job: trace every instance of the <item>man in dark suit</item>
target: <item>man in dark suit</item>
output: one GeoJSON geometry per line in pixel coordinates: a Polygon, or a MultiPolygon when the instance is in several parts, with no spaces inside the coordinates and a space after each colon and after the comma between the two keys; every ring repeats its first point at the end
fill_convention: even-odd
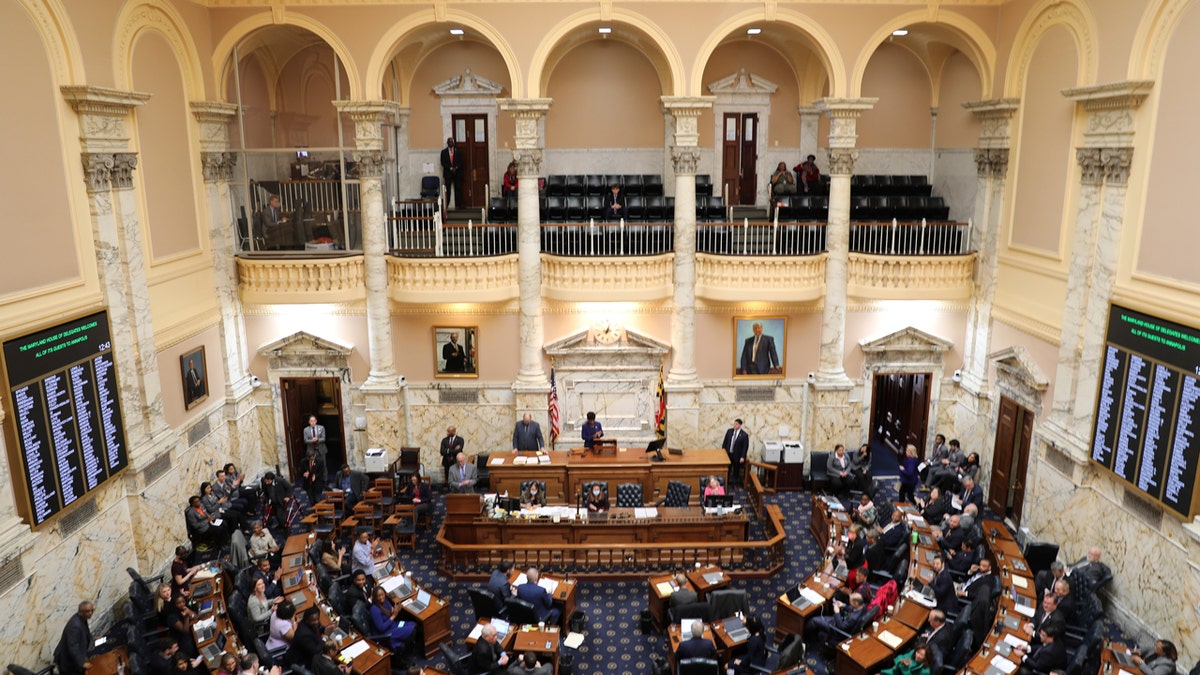
{"type": "Polygon", "coordinates": [[[513,451],[540,451],[546,447],[539,423],[533,421],[531,413],[525,413],[520,421],[515,424],[512,440],[513,451]]]}
{"type": "Polygon", "coordinates": [[[755,322],[752,327],[754,335],[745,340],[741,358],[741,374],[754,375],[770,374],[774,368],[782,368],[776,349],[773,337],[768,335],[763,335],[762,322],[755,322]]]}
{"type": "Polygon", "coordinates": [[[59,673],[66,675],[81,675],[93,666],[88,661],[88,651],[92,645],[92,637],[88,623],[94,612],[94,604],[89,601],[83,601],[78,606],[77,613],[71,616],[63,630],[61,639],[54,652],[54,661],[59,673]]]}
{"type": "Polygon", "coordinates": [[[1058,599],[1058,608],[1065,620],[1070,621],[1073,619],[1076,608],[1075,598],[1072,595],[1072,584],[1065,578],[1055,582],[1053,590],[1058,599]]]}
{"type": "Polygon", "coordinates": [[[603,196],[604,216],[605,220],[619,220],[625,217],[626,209],[626,199],[618,184],[612,184],[609,192],[603,196]]]}
{"type": "Polygon", "coordinates": [[[446,193],[447,208],[449,208],[450,199],[453,194],[455,207],[460,206],[461,198],[461,183],[462,155],[457,149],[453,137],[447,139],[446,148],[441,151],[440,160],[446,193]]]}
{"type": "Polygon", "coordinates": [[[965,533],[961,525],[961,518],[957,515],[951,515],[944,524],[938,543],[944,554],[952,551],[957,552],[965,538],[965,533]]]}
{"type": "Polygon", "coordinates": [[[351,585],[345,592],[343,598],[343,604],[346,610],[343,613],[347,615],[351,614],[352,607],[359,602],[366,602],[369,606],[372,601],[371,597],[373,586],[371,580],[363,570],[355,570],[351,577],[352,581],[351,585]]]}
{"type": "Polygon", "coordinates": [[[539,573],[537,568],[530,567],[526,572],[527,582],[517,587],[517,597],[532,604],[537,613],[539,622],[555,625],[559,622],[560,611],[553,607],[553,603],[549,593],[545,589],[538,585],[539,573]]]}
{"type": "Polygon", "coordinates": [[[740,483],[741,472],[746,460],[749,446],[749,435],[742,427],[743,421],[739,418],[734,420],[733,425],[726,433],[721,446],[726,452],[729,458],[730,465],[727,485],[731,487],[740,483]]]}
{"type": "Polygon", "coordinates": [[[271,521],[275,521],[277,527],[286,521],[288,505],[292,499],[292,486],[282,477],[276,476],[274,472],[267,472],[263,477],[261,486],[262,498],[264,504],[270,507],[271,511],[270,517],[266,523],[268,527],[272,527],[271,521]]]}
{"type": "Polygon", "coordinates": [[[685,659],[699,658],[704,659],[716,659],[716,650],[713,642],[703,636],[704,624],[701,620],[694,620],[691,626],[691,637],[681,642],[675,653],[676,664],[685,659]]]}
{"type": "Polygon", "coordinates": [[[867,615],[867,610],[862,596],[858,593],[854,593],[849,596],[849,605],[835,599],[833,607],[834,613],[827,616],[819,616],[812,619],[807,622],[804,629],[806,640],[815,635],[820,643],[824,643],[831,628],[836,628],[845,633],[854,634],[860,629],[867,615]]]}
{"type": "Polygon", "coordinates": [[[983,497],[982,488],[975,483],[974,479],[969,476],[962,477],[962,488],[957,494],[959,502],[959,510],[965,510],[969,504],[974,504],[978,510],[983,508],[983,497]]]}
{"type": "Polygon", "coordinates": [[[278,250],[292,246],[289,221],[281,209],[279,196],[271,195],[266,206],[258,213],[258,236],[261,236],[267,250],[278,250]]]}
{"type": "Polygon", "coordinates": [[[908,537],[908,530],[904,520],[904,512],[899,509],[893,509],[890,522],[883,529],[880,535],[880,540],[890,551],[895,552],[904,542],[908,537]]]}
{"type": "Polygon", "coordinates": [[[444,480],[449,485],[449,475],[450,467],[455,463],[457,455],[462,452],[466,441],[456,433],[456,426],[448,426],[446,435],[440,443],[439,452],[441,456],[444,472],[444,480]]]}
{"type": "Polygon", "coordinates": [[[669,605],[671,609],[677,610],[681,607],[698,601],[698,596],[697,591],[693,590],[685,574],[681,572],[675,575],[674,584],[679,587],[671,594],[669,605]]]}
{"type": "Polygon", "coordinates": [[[442,353],[442,357],[445,362],[445,373],[462,373],[466,372],[466,353],[464,347],[458,343],[458,333],[455,332],[450,334],[450,341],[443,346],[442,353]]]}
{"type": "Polygon", "coordinates": [[[955,591],[953,580],[949,570],[945,568],[944,559],[939,555],[934,557],[932,565],[935,574],[930,584],[934,592],[938,609],[946,613],[950,613],[958,609],[957,595],[955,591]]]}
{"type": "Polygon", "coordinates": [[[473,673],[485,673],[496,675],[503,673],[509,661],[509,657],[500,646],[496,629],[490,624],[485,624],[482,629],[480,637],[475,644],[471,653],[469,671],[473,673]]]}
{"type": "Polygon", "coordinates": [[[1061,634],[1057,627],[1046,626],[1039,633],[1041,644],[1037,648],[1020,646],[1014,647],[1014,653],[1023,657],[1021,673],[1037,672],[1042,673],[1048,673],[1053,670],[1067,667],[1068,659],[1065,643],[1058,639],[1061,634]]]}
{"type": "Polygon", "coordinates": [[[352,511],[354,504],[362,500],[369,487],[369,480],[364,472],[352,470],[348,464],[343,464],[334,482],[334,486],[344,492],[344,507],[348,513],[352,511]]]}
{"type": "Polygon", "coordinates": [[[990,559],[984,557],[968,572],[968,576],[959,592],[960,596],[973,600],[981,594],[991,595],[998,589],[998,579],[992,572],[990,559]]]}
{"type": "Polygon", "coordinates": [[[928,619],[929,631],[924,637],[929,649],[937,652],[943,663],[951,654],[953,650],[955,637],[952,630],[946,627],[946,615],[941,609],[935,609],[930,612],[928,619]]]}
{"type": "Polygon", "coordinates": [[[1039,572],[1036,577],[1035,584],[1039,604],[1046,593],[1053,593],[1053,587],[1056,582],[1065,577],[1065,565],[1060,561],[1056,560],[1052,562],[1048,571],[1039,572]]]}
{"type": "Polygon", "coordinates": [[[184,377],[185,391],[185,404],[190,404],[204,395],[205,391],[204,381],[202,376],[197,368],[194,357],[187,360],[187,369],[184,377]]]}
{"type": "Polygon", "coordinates": [[[487,591],[492,595],[496,602],[496,607],[497,611],[503,611],[505,607],[505,600],[512,596],[511,586],[508,580],[509,575],[513,567],[513,562],[504,559],[492,573],[487,586],[487,591]]]}
{"type": "Polygon", "coordinates": [[[316,504],[322,497],[326,486],[327,476],[326,466],[323,458],[317,450],[310,449],[302,466],[302,485],[310,500],[310,505],[316,504]]]}
{"type": "Polygon", "coordinates": [[[1022,625],[1022,631],[1033,646],[1041,645],[1041,631],[1049,630],[1052,625],[1059,629],[1065,628],[1067,618],[1059,609],[1059,599],[1052,592],[1045,595],[1030,621],[1022,625]]]}

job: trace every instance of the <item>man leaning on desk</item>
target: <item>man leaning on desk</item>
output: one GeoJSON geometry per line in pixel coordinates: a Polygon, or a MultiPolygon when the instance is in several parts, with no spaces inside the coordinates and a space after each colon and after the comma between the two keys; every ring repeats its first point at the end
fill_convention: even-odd
{"type": "Polygon", "coordinates": [[[545,444],[539,424],[532,420],[531,413],[525,413],[521,421],[515,424],[512,440],[513,452],[522,451],[538,451],[544,449],[545,444]]]}

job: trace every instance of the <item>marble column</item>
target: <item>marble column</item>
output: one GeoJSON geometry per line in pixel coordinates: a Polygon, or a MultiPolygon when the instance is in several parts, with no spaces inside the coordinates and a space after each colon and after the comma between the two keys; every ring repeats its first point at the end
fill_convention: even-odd
{"type": "Polygon", "coordinates": [[[844,369],[844,339],[847,296],[850,210],[850,182],[858,152],[856,148],[856,121],[863,111],[870,110],[878,99],[874,98],[842,99],[827,98],[816,101],[816,107],[830,118],[829,163],[830,185],[828,219],[826,230],[827,253],[825,279],[826,287],[816,384],[842,386],[850,384],[844,369]]]}
{"type": "Polygon", "coordinates": [[[518,413],[529,412],[540,418],[546,418],[546,406],[536,396],[549,390],[549,382],[543,363],[544,333],[541,285],[540,215],[538,196],[538,177],[541,171],[543,138],[542,123],[552,103],[551,99],[498,99],[500,108],[511,113],[515,121],[515,134],[513,156],[518,168],[518,210],[519,362],[518,375],[512,386],[518,395],[516,405],[518,413]]]}
{"type": "Polygon", "coordinates": [[[396,448],[408,443],[402,410],[402,386],[395,370],[390,308],[388,293],[386,210],[382,178],[387,164],[383,134],[383,124],[393,121],[398,107],[393,101],[334,101],[334,105],[355,123],[355,149],[351,154],[358,167],[361,211],[364,269],[370,372],[360,388],[367,419],[367,448],[359,448],[352,458],[348,452],[348,462],[361,467],[366,449],[371,447],[396,448]]]}
{"type": "Polygon", "coordinates": [[[1105,338],[1107,309],[1115,281],[1121,230],[1125,208],[1126,186],[1134,146],[1134,114],[1149,93],[1153,83],[1142,81],[1128,81],[1064,90],[1064,95],[1078,103],[1087,114],[1087,127],[1083,136],[1083,146],[1077,149],[1076,157],[1081,169],[1081,186],[1075,224],[1055,384],[1053,407],[1049,422],[1051,434],[1080,461],[1086,460],[1102,348],[1105,338]]]}
{"type": "Polygon", "coordinates": [[[151,95],[90,86],[65,86],[60,91],[80,118],[82,156],[103,304],[107,307],[117,369],[120,374],[122,414],[130,464],[135,467],[153,458],[156,452],[152,442],[167,435],[168,430],[163,417],[163,404],[143,251],[142,233],[133,186],[133,171],[137,163],[137,155],[129,151],[129,125],[134,109],[146,103],[151,95]]]}
{"type": "Polygon", "coordinates": [[[1000,219],[1004,205],[1010,143],[1010,122],[1019,106],[1018,99],[1000,99],[962,104],[980,121],[980,145],[974,152],[977,169],[977,187],[970,246],[977,254],[972,296],[968,314],[961,387],[974,395],[982,395],[986,392],[988,369],[987,357],[991,350],[991,310],[995,295],[998,272],[997,254],[1000,219]]]}
{"type": "MultiPolygon", "coordinates": [[[[810,154],[817,155],[819,147],[819,122],[821,111],[814,107],[798,107],[797,112],[800,119],[800,153],[799,160],[803,160],[810,154]]],[[[798,160],[795,164],[801,163],[798,160]]]]}

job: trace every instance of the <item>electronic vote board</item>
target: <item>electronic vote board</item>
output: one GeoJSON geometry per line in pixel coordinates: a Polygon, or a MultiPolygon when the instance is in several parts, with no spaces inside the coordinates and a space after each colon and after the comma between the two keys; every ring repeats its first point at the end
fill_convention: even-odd
{"type": "Polygon", "coordinates": [[[1197,423],[1200,419],[1200,330],[1113,304],[1110,308],[1106,340],[1101,360],[1091,450],[1091,459],[1181,518],[1192,518],[1200,511],[1196,485],[1199,448],[1196,442],[1197,423]]]}
{"type": "Polygon", "coordinates": [[[76,502],[128,466],[116,370],[107,313],[102,311],[3,343],[3,351],[9,398],[5,405],[11,424],[7,425],[12,471],[22,474],[13,483],[26,489],[17,501],[34,529],[76,502]]]}

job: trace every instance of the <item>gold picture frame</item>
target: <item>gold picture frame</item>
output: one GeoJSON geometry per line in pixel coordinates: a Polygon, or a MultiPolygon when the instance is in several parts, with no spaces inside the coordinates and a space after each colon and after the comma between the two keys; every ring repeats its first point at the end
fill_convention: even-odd
{"type": "Polygon", "coordinates": [[[184,404],[185,410],[190,410],[208,398],[209,393],[208,386],[205,348],[203,345],[180,356],[180,370],[184,404]]]}
{"type": "Polygon", "coordinates": [[[734,343],[733,352],[733,378],[738,379],[780,379],[786,376],[786,354],[787,318],[782,316],[745,316],[733,318],[734,343]],[[755,346],[755,326],[761,326],[761,333],[755,346]]]}
{"type": "Polygon", "coordinates": [[[434,326],[434,361],[436,378],[478,378],[478,326],[434,326]]]}

